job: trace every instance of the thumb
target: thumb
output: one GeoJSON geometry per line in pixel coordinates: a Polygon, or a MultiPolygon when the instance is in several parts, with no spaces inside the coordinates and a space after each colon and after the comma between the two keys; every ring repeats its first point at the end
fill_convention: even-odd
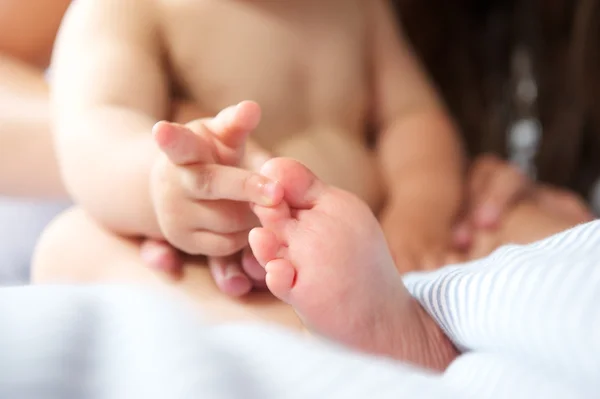
{"type": "Polygon", "coordinates": [[[261,116],[261,109],[257,103],[249,101],[244,101],[235,106],[228,107],[220,112],[216,117],[206,120],[206,126],[224,146],[241,153],[245,145],[247,136],[258,126],[261,116]]]}
{"type": "Polygon", "coordinates": [[[159,147],[175,165],[184,166],[197,163],[214,163],[214,141],[210,135],[204,134],[203,136],[196,134],[186,126],[181,125],[169,122],[161,121],[156,124],[153,128],[153,132],[154,138],[159,147]]]}

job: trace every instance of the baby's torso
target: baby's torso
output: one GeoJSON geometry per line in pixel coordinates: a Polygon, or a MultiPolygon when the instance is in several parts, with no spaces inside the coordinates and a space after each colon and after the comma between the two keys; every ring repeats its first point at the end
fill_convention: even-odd
{"type": "Polygon", "coordinates": [[[263,109],[263,121],[252,137],[261,145],[279,155],[294,157],[305,163],[325,180],[356,193],[375,207],[381,199],[374,159],[366,146],[368,114],[371,101],[369,76],[368,31],[363,0],[161,0],[161,12],[164,47],[174,86],[184,94],[198,103],[207,114],[214,114],[225,107],[246,99],[257,101],[263,109]]]}

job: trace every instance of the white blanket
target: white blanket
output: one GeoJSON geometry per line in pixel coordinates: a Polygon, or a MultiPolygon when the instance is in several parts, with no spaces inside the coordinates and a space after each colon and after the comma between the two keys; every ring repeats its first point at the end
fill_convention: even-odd
{"type": "Polygon", "coordinates": [[[56,202],[48,202],[31,200],[15,199],[0,197],[0,286],[24,284],[29,282],[31,258],[36,243],[45,226],[61,211],[65,209],[67,205],[56,202]]]}
{"type": "Polygon", "coordinates": [[[253,325],[210,326],[201,324],[186,306],[163,294],[140,291],[125,287],[27,287],[0,289],[0,398],[97,398],[101,399],[160,398],[242,398],[246,399],[305,398],[375,399],[392,398],[596,398],[600,389],[600,222],[593,222],[530,246],[502,248],[483,260],[426,274],[414,274],[405,278],[410,290],[464,352],[443,374],[435,374],[397,362],[356,354],[333,345],[306,339],[273,327],[253,325]]]}

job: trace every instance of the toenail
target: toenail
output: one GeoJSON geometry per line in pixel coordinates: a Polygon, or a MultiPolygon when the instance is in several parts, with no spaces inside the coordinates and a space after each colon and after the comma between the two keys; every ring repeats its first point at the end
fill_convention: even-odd
{"type": "Polygon", "coordinates": [[[280,200],[279,195],[280,188],[278,183],[272,181],[262,185],[261,190],[262,188],[262,200],[264,206],[272,206],[277,205],[280,200]]]}

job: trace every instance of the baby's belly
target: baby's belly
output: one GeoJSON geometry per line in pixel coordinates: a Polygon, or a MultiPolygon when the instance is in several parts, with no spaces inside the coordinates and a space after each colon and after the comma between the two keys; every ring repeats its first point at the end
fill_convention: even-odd
{"type": "Polygon", "coordinates": [[[279,156],[294,158],[307,166],[321,179],[330,184],[353,193],[366,202],[374,211],[378,210],[384,200],[385,192],[375,156],[359,138],[327,131],[316,133],[306,133],[293,135],[274,147],[273,151],[279,156]]]}

